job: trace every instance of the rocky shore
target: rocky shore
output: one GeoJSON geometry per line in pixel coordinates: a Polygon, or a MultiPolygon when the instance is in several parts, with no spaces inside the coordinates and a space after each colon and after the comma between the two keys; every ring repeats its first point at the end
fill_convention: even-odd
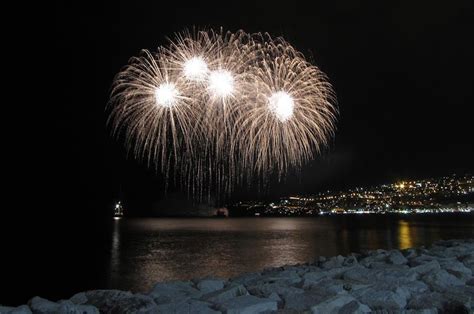
{"type": "Polygon", "coordinates": [[[96,290],[78,293],[69,299],[55,302],[38,297],[32,298],[27,304],[15,308],[0,306],[0,313],[177,313],[361,313],[474,313],[474,239],[440,241],[427,248],[422,247],[402,250],[379,250],[327,258],[321,257],[312,263],[271,268],[255,273],[248,273],[232,279],[204,278],[187,281],[159,282],[146,294],[115,290],[96,290]]]}

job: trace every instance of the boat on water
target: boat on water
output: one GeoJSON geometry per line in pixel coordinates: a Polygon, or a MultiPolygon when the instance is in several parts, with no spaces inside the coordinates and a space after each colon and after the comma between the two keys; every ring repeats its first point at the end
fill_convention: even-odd
{"type": "Polygon", "coordinates": [[[118,201],[115,206],[114,211],[114,219],[121,219],[123,216],[123,207],[121,203],[121,201],[118,201]]]}

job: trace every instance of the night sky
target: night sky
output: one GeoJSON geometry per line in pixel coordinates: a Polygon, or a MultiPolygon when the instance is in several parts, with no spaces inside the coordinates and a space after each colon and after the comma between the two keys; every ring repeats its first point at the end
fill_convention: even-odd
{"type": "Polygon", "coordinates": [[[309,193],[328,188],[337,189],[382,183],[402,179],[472,172],[474,156],[471,108],[473,104],[473,3],[467,0],[450,2],[449,6],[443,1],[402,2],[396,5],[375,1],[334,1],[309,4],[264,2],[169,2],[164,5],[162,1],[114,2],[82,6],[63,4],[58,8],[57,43],[64,60],[61,70],[65,85],[61,90],[64,96],[54,123],[57,128],[58,163],[67,182],[73,181],[75,189],[69,192],[89,201],[91,206],[113,202],[122,186],[122,196],[137,212],[145,210],[155,200],[163,198],[163,179],[127,156],[121,143],[112,139],[105,125],[106,114],[104,110],[114,75],[142,48],[153,49],[167,43],[166,38],[181,30],[195,26],[227,29],[232,31],[243,29],[249,32],[268,32],[274,36],[283,36],[327,73],[337,93],[340,113],[335,139],[321,157],[310,163],[301,176],[290,176],[286,182],[273,184],[263,196],[251,191],[240,193],[238,197],[271,197],[294,193],[309,193]]]}
{"type": "MultiPolygon", "coordinates": [[[[301,51],[327,74],[337,93],[340,112],[335,139],[319,158],[308,165],[301,176],[290,176],[286,182],[274,184],[265,196],[251,191],[240,193],[239,197],[273,197],[294,193],[309,193],[327,189],[338,189],[389,182],[401,179],[427,177],[457,173],[474,173],[473,124],[472,108],[473,104],[474,9],[472,0],[444,1],[352,1],[314,1],[303,3],[292,1],[215,1],[186,3],[182,1],[118,1],[86,3],[59,2],[56,8],[56,49],[47,62],[56,80],[53,87],[43,91],[44,95],[51,98],[48,115],[44,113],[38,126],[27,131],[28,137],[43,128],[48,128],[47,135],[31,140],[31,145],[17,162],[20,169],[27,169],[12,197],[16,200],[9,212],[19,216],[29,215],[30,219],[21,225],[10,223],[18,238],[13,244],[17,251],[28,252],[27,259],[34,260],[41,265],[58,265],[48,261],[38,262],[38,257],[64,245],[57,239],[70,237],[66,245],[76,245],[80,248],[90,247],[99,232],[101,217],[105,217],[122,188],[122,196],[131,213],[144,216],[153,202],[163,198],[163,179],[127,156],[122,144],[111,138],[105,124],[106,114],[105,108],[114,76],[141,49],[153,49],[166,43],[166,37],[193,26],[219,28],[234,31],[242,29],[248,32],[268,32],[274,36],[282,36],[301,51]],[[36,158],[31,158],[33,146],[36,158]]],[[[75,254],[61,257],[57,260],[82,258],[75,254]]],[[[84,258],[85,268],[94,262],[84,258]]]]}

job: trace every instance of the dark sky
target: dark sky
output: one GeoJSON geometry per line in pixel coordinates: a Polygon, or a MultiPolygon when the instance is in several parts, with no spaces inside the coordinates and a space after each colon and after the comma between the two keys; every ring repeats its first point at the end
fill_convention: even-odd
{"type": "MultiPolygon", "coordinates": [[[[20,39],[29,42],[28,59],[21,59],[22,63],[40,65],[40,72],[22,72],[21,86],[46,85],[34,94],[28,87],[1,108],[16,107],[18,115],[3,115],[2,124],[8,128],[2,139],[3,155],[12,158],[3,164],[14,174],[3,178],[4,189],[8,202],[3,200],[0,238],[3,255],[0,277],[9,290],[0,296],[0,303],[24,303],[27,297],[39,294],[59,298],[76,293],[70,282],[80,282],[82,289],[102,287],[90,279],[95,272],[104,271],[97,256],[108,252],[101,239],[108,236],[105,217],[123,185],[123,197],[129,211],[135,214],[146,214],[153,201],[163,198],[163,179],[126,156],[122,144],[112,139],[105,125],[105,107],[114,75],[142,48],[153,49],[167,42],[165,37],[192,26],[268,32],[274,36],[282,35],[327,73],[338,95],[340,115],[335,139],[321,157],[308,165],[300,176],[272,186],[270,196],[373,184],[405,178],[442,175],[454,172],[474,172],[473,125],[473,29],[474,17],[472,0],[432,1],[309,1],[302,3],[295,1],[227,1],[191,2],[155,1],[58,2],[56,10],[53,51],[44,59],[36,53],[47,46],[40,35],[40,45],[33,44],[31,34],[20,39]],[[35,102],[26,102],[25,96],[34,96],[35,102]]],[[[244,192],[239,196],[254,197],[256,193],[244,192]]],[[[3,62],[15,64],[16,59],[3,62]]]]}
{"type": "MultiPolygon", "coordinates": [[[[265,1],[245,2],[240,1],[198,2],[187,3],[180,1],[114,1],[89,5],[74,5],[62,3],[57,9],[57,50],[64,59],[59,70],[64,81],[63,96],[54,120],[57,133],[56,156],[61,178],[76,189],[71,194],[90,199],[89,206],[108,204],[117,196],[120,184],[131,206],[145,208],[154,200],[163,197],[162,178],[131,159],[127,159],[121,143],[111,139],[105,126],[105,107],[114,75],[142,48],[153,49],[166,43],[166,37],[191,26],[222,28],[234,31],[242,28],[248,32],[268,32],[275,36],[282,35],[327,73],[337,92],[340,114],[335,139],[321,157],[310,163],[301,176],[290,176],[286,182],[271,186],[269,196],[300,192],[309,193],[327,188],[337,189],[361,185],[374,184],[406,178],[443,175],[455,172],[473,172],[474,153],[471,108],[473,104],[473,2],[466,1],[403,1],[398,3],[381,1],[314,1],[306,3],[265,1]]],[[[255,197],[256,193],[242,193],[243,197],[255,197]]]]}

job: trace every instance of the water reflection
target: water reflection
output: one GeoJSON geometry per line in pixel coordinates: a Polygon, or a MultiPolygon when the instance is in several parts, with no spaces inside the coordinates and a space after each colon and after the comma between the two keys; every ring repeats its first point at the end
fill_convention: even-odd
{"type": "Polygon", "coordinates": [[[368,216],[364,217],[348,216],[305,218],[251,218],[229,219],[127,219],[114,222],[111,244],[109,279],[109,288],[125,289],[135,291],[145,291],[158,281],[177,279],[188,279],[206,276],[231,277],[246,272],[258,271],[266,267],[309,262],[320,256],[330,256],[379,248],[404,248],[427,244],[441,238],[474,237],[474,220],[471,214],[464,219],[448,216],[400,218],[396,216],[368,216]]]}
{"type": "Polygon", "coordinates": [[[111,251],[110,257],[109,282],[109,286],[114,286],[118,285],[118,277],[120,266],[120,239],[121,235],[120,228],[121,219],[114,219],[112,232],[111,251]]]}
{"type": "Polygon", "coordinates": [[[399,220],[399,235],[398,239],[399,243],[399,248],[403,249],[407,248],[411,248],[414,246],[411,234],[411,231],[409,223],[403,220],[399,220]]]}

